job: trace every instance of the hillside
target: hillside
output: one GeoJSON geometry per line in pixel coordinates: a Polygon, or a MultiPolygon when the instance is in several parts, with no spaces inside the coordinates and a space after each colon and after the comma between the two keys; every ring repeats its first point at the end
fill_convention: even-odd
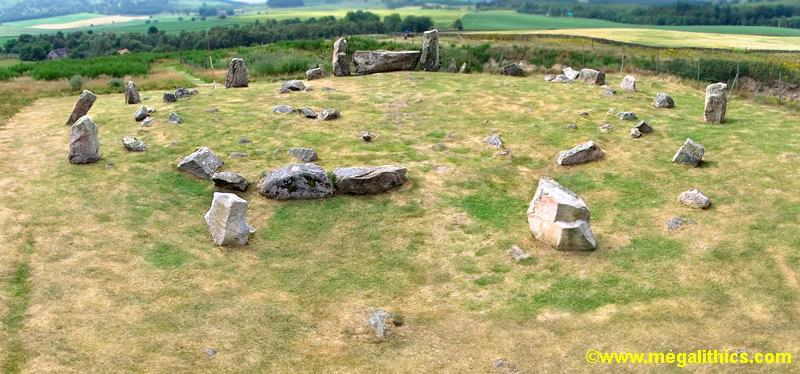
{"type": "MultiPolygon", "coordinates": [[[[586,350],[690,351],[716,348],[757,352],[790,350],[798,345],[798,273],[800,269],[800,144],[794,112],[731,97],[726,125],[703,124],[703,90],[650,76],[639,76],[639,93],[604,97],[596,85],[545,83],[540,76],[514,77],[403,72],[308,82],[314,91],[277,94],[279,83],[261,82],[244,89],[198,88],[201,94],[174,104],[162,104],[160,91],[141,92],[144,104],[156,106],[154,126],[141,130],[133,120],[136,105],[124,105],[122,94],[100,95],[90,115],[99,126],[102,160],[80,167],[66,162],[70,128],[64,124],[76,97],[40,99],[0,127],[0,227],[0,279],[4,297],[0,297],[0,360],[7,371],[266,372],[496,372],[493,366],[500,357],[526,372],[574,372],[614,368],[586,364],[586,350]],[[397,164],[408,167],[408,183],[387,194],[282,202],[264,198],[253,189],[240,195],[249,202],[248,220],[256,229],[249,245],[234,250],[214,247],[202,216],[210,206],[214,186],[176,171],[177,160],[205,145],[224,158],[224,170],[237,171],[255,183],[263,173],[293,162],[285,150],[300,145],[315,148],[326,171],[339,166],[397,164]],[[586,199],[599,249],[586,253],[558,252],[533,239],[525,218],[528,206],[541,176],[551,176],[586,199]],[[554,164],[555,153],[592,138],[607,152],[604,160],[568,168],[554,164]],[[373,308],[384,308],[403,317],[390,340],[376,343],[365,324],[373,308]],[[324,122],[271,112],[276,104],[340,109],[342,119],[324,122]],[[705,166],[690,169],[669,162],[687,136],[706,146],[705,166]],[[677,203],[679,193],[692,188],[702,189],[713,201],[709,210],[694,210],[677,203]],[[633,111],[655,129],[638,140],[628,136],[632,122],[617,120],[616,111],[633,111]],[[134,134],[150,145],[144,153],[127,153],[119,139],[134,134]],[[650,105],[656,92],[670,92],[678,107],[657,110],[650,105]],[[483,142],[493,131],[501,135],[507,154],[483,142]],[[533,256],[518,263],[507,252],[515,244],[533,256]],[[671,231],[664,223],[673,216],[696,222],[671,231]],[[185,123],[173,126],[165,121],[171,110],[182,114],[185,123]],[[365,129],[376,137],[367,144],[359,136],[365,129]],[[247,152],[249,157],[229,158],[230,152],[247,152]],[[606,133],[597,128],[606,122],[614,127],[606,133]]],[[[622,77],[610,75],[608,83],[617,88],[622,77]]]]}

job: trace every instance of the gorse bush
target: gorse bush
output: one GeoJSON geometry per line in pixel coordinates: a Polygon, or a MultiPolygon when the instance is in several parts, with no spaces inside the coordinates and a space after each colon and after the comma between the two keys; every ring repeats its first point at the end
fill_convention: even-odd
{"type": "Polygon", "coordinates": [[[77,91],[82,89],[85,82],[82,76],[78,75],[73,75],[75,76],[70,77],[69,82],[70,87],[73,91],[77,91]]]}
{"type": "Polygon", "coordinates": [[[120,56],[107,56],[83,59],[78,60],[74,59],[68,59],[50,60],[28,65],[32,65],[30,72],[33,78],[39,80],[53,80],[65,78],[75,75],[80,75],[84,77],[93,78],[103,75],[115,77],[123,77],[127,75],[144,75],[148,73],[150,69],[150,65],[156,58],[157,54],[147,53],[133,53],[120,56]]]}
{"type": "Polygon", "coordinates": [[[124,91],[124,83],[122,79],[118,78],[113,78],[108,81],[108,87],[114,91],[116,92],[120,92],[124,91]]]}

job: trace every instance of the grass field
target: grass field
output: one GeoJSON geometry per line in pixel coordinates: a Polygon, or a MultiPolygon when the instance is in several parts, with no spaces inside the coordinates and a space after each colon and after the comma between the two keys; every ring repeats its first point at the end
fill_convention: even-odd
{"type": "MultiPolygon", "coordinates": [[[[732,98],[725,126],[702,123],[703,93],[695,88],[640,75],[638,93],[603,98],[600,88],[581,84],[549,84],[539,77],[517,78],[486,75],[400,73],[313,81],[314,91],[278,95],[279,83],[253,83],[249,89],[215,90],[202,86],[198,97],[163,105],[160,90],[141,93],[145,104],[157,106],[154,126],[141,132],[121,94],[100,95],[90,114],[100,127],[102,161],[80,167],[66,163],[69,128],[63,124],[74,104],[74,97],[40,99],[0,127],[0,227],[0,319],[0,361],[5,372],[160,371],[191,372],[493,372],[492,360],[504,356],[525,372],[584,372],[613,368],[585,364],[586,349],[684,352],[712,348],[757,352],[797,350],[800,334],[797,274],[800,270],[800,139],[796,130],[796,113],[732,98]],[[234,250],[213,247],[203,218],[215,188],[176,171],[176,161],[203,145],[225,158],[224,170],[240,172],[254,183],[263,172],[290,163],[286,148],[307,145],[318,150],[323,168],[369,164],[407,165],[410,182],[396,191],[376,196],[337,196],[324,200],[279,202],[263,198],[252,190],[240,195],[250,202],[249,220],[257,230],[248,246],[234,250]],[[540,176],[550,176],[585,197],[599,248],[591,253],[560,253],[533,240],[524,216],[540,176]],[[555,152],[593,138],[608,152],[605,160],[569,168],[554,165],[555,152]],[[387,308],[406,320],[389,342],[375,343],[364,325],[370,308],[387,308]],[[339,108],[343,118],[324,123],[271,112],[275,104],[339,108]],[[706,147],[706,164],[699,169],[671,164],[672,154],[688,136],[706,147]],[[619,121],[612,113],[633,110],[656,129],[639,140],[628,137],[629,122],[619,121]],[[681,190],[701,188],[714,202],[708,211],[691,210],[676,201],[681,190]],[[145,153],[127,153],[120,143],[122,135],[137,135],[151,146],[145,153]],[[671,110],[655,110],[650,103],[657,92],[670,92],[678,106],[671,110]],[[481,140],[496,130],[512,154],[502,157],[481,140]],[[670,233],[663,222],[674,215],[694,219],[698,223],[670,233]],[[531,260],[516,264],[506,252],[515,243],[534,255],[531,260]],[[165,116],[174,109],[184,117],[184,125],[168,125],[165,116]],[[367,128],[377,136],[373,143],[362,143],[358,134],[367,128]],[[250,152],[249,158],[227,158],[232,151],[250,152]],[[606,121],[615,127],[606,134],[597,130],[606,121]],[[243,135],[254,142],[238,144],[243,135]]],[[[622,77],[611,75],[608,83],[617,86],[622,77]]]]}

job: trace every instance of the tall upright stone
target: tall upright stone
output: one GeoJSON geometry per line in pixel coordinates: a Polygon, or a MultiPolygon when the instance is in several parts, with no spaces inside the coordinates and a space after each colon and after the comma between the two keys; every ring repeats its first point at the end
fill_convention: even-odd
{"type": "Polygon", "coordinates": [[[438,29],[434,29],[429,31],[424,32],[422,38],[422,51],[420,59],[421,70],[434,72],[439,70],[440,64],[439,37],[438,29]]]}
{"type": "Polygon", "coordinates": [[[247,214],[248,202],[232,193],[225,193],[215,192],[213,196],[212,204],[209,210],[205,215],[205,219],[212,236],[214,243],[221,246],[239,246],[247,244],[250,236],[255,230],[252,226],[247,223],[247,214]]]}
{"type": "Polygon", "coordinates": [[[66,123],[68,125],[74,124],[77,120],[86,115],[93,105],[97,98],[92,92],[88,90],[84,90],[79,97],[71,114],[66,123]]]}
{"type": "Polygon", "coordinates": [[[69,146],[69,155],[68,159],[71,164],[84,164],[96,162],[100,159],[98,131],[97,125],[87,116],[84,116],[75,121],[71,128],[71,134],[69,146]]]}
{"type": "Polygon", "coordinates": [[[125,82],[125,88],[124,95],[126,104],[140,104],[141,101],[138,90],[134,82],[129,80],[125,82]]]}
{"type": "Polygon", "coordinates": [[[348,44],[347,39],[343,37],[336,40],[334,44],[333,50],[332,63],[334,76],[348,76],[351,74],[350,69],[350,59],[347,54],[347,48],[348,44]]]}
{"type": "Polygon", "coordinates": [[[630,91],[634,92],[637,91],[636,83],[636,79],[634,76],[630,75],[626,75],[623,79],[620,85],[621,88],[625,91],[630,91]]]}
{"type": "Polygon", "coordinates": [[[240,58],[233,58],[230,62],[228,67],[228,71],[225,82],[225,87],[228,88],[244,87],[248,87],[249,81],[249,74],[244,60],[240,58]]]}
{"type": "Polygon", "coordinates": [[[723,83],[717,83],[707,86],[705,100],[704,121],[711,123],[724,123],[727,105],[727,96],[726,92],[727,88],[727,84],[723,83]]]}
{"type": "Polygon", "coordinates": [[[583,199],[548,177],[541,177],[536,192],[527,212],[529,226],[532,232],[537,239],[550,245],[559,250],[592,250],[596,248],[596,243],[589,223],[590,219],[590,212],[583,199]]]}

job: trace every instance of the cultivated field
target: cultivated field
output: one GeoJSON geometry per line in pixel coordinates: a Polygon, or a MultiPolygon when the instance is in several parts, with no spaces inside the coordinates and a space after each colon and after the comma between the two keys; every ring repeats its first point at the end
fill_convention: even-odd
{"type": "MultiPolygon", "coordinates": [[[[614,368],[588,366],[583,359],[587,349],[685,352],[708,348],[796,352],[799,346],[800,148],[796,113],[732,98],[724,126],[702,123],[703,93],[696,88],[640,75],[638,93],[604,98],[596,85],[545,83],[539,75],[526,78],[405,72],[312,81],[313,91],[278,95],[278,83],[254,83],[250,88],[226,90],[200,86],[200,96],[163,105],[160,91],[142,92],[144,103],[157,106],[154,126],[141,131],[133,119],[134,106],[124,106],[122,94],[100,95],[90,114],[100,129],[102,160],[82,167],[66,163],[69,127],[64,124],[76,98],[46,98],[25,108],[0,129],[0,227],[0,319],[0,360],[5,371],[54,372],[77,371],[198,372],[492,372],[492,361],[502,356],[526,372],[581,372],[614,368]],[[336,196],[325,200],[280,202],[266,199],[253,190],[240,195],[249,202],[249,222],[257,228],[249,246],[223,250],[212,245],[203,217],[215,192],[211,184],[177,172],[176,162],[202,145],[224,157],[224,170],[239,172],[255,183],[263,172],[291,163],[286,148],[305,145],[316,149],[326,171],[338,166],[396,164],[408,167],[409,182],[398,190],[375,196],[336,196]],[[533,239],[525,215],[540,176],[551,176],[584,197],[590,209],[598,250],[586,253],[560,253],[533,239]],[[555,153],[594,138],[608,154],[604,160],[573,167],[556,166],[555,153]],[[385,308],[405,319],[389,342],[376,342],[364,324],[371,308],[385,308]],[[338,108],[344,117],[329,123],[271,112],[274,104],[338,108]],[[687,136],[706,146],[705,166],[690,169],[669,162],[687,136]],[[714,202],[709,210],[694,210],[677,203],[679,193],[694,187],[703,190],[714,202]],[[632,123],[618,120],[614,112],[632,110],[655,128],[639,140],[627,135],[632,123]],[[143,153],[127,153],[119,142],[123,135],[137,135],[151,146],[143,153]],[[654,109],[650,103],[657,92],[669,92],[678,104],[675,109],[654,109]],[[495,130],[511,152],[504,156],[482,141],[495,130]],[[697,222],[669,232],[664,221],[677,215],[697,222]],[[506,253],[515,244],[534,256],[518,264],[506,253]],[[184,125],[166,124],[167,113],[174,110],[184,116],[184,125]],[[377,138],[364,144],[358,134],[368,128],[377,138]],[[608,134],[597,130],[605,122],[615,126],[608,134]],[[233,151],[250,153],[247,158],[228,158],[233,151]]],[[[622,77],[609,76],[609,84],[617,86],[622,77]]]]}

